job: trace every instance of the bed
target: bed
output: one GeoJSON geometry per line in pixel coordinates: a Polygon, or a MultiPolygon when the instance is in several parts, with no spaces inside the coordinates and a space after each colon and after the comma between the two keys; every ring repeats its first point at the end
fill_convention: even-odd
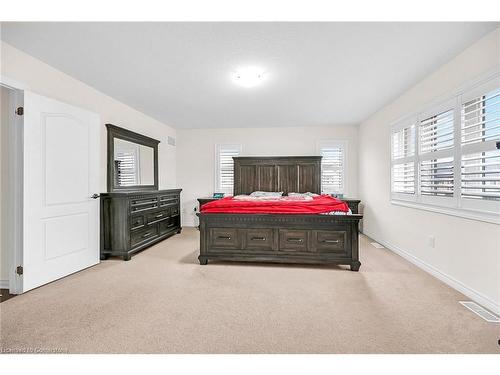
{"type": "Polygon", "coordinates": [[[345,203],[329,197],[321,196],[321,156],[304,156],[300,157],[234,157],[234,197],[240,196],[240,200],[231,198],[203,205],[198,215],[200,222],[200,248],[199,263],[205,265],[210,261],[262,262],[312,264],[337,264],[348,265],[352,271],[358,271],[361,265],[358,253],[358,225],[363,215],[352,214],[345,203]],[[281,192],[286,198],[264,202],[245,197],[256,191],[281,192]],[[293,193],[306,193],[319,194],[306,202],[292,198],[293,193]]]}

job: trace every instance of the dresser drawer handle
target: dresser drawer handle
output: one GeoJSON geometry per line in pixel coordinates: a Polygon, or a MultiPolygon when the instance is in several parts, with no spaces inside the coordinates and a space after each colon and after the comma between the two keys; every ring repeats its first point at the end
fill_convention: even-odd
{"type": "Polygon", "coordinates": [[[337,240],[324,240],[320,242],[329,243],[333,243],[337,244],[341,241],[337,240]]]}
{"type": "Polygon", "coordinates": [[[167,229],[168,228],[175,226],[175,224],[171,224],[167,225],[167,229]]]}
{"type": "Polygon", "coordinates": [[[301,238],[288,238],[287,241],[290,242],[303,242],[303,239],[301,238]]]}
{"type": "Polygon", "coordinates": [[[254,241],[266,241],[266,237],[252,237],[251,240],[254,241]]]}
{"type": "Polygon", "coordinates": [[[164,214],[159,214],[155,216],[155,218],[159,218],[163,217],[164,214]]]}
{"type": "Polygon", "coordinates": [[[147,232],[143,234],[142,237],[144,238],[149,236],[152,232],[147,232]]]}
{"type": "Polygon", "coordinates": [[[218,239],[231,240],[231,237],[229,236],[219,236],[217,237],[218,239]]]}

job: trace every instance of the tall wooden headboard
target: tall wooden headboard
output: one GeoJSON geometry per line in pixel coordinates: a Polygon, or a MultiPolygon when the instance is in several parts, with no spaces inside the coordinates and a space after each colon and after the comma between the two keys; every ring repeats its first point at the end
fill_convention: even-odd
{"type": "Polygon", "coordinates": [[[309,192],[321,194],[321,156],[287,156],[285,157],[234,157],[234,195],[245,194],[249,194],[255,191],[283,191],[285,195],[290,192],[298,192],[302,193],[309,192]]]}

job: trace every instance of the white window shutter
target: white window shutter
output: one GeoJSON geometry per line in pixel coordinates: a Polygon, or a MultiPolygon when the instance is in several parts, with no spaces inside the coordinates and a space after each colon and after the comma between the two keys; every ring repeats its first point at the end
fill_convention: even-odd
{"type": "Polygon", "coordinates": [[[461,119],[461,141],[462,145],[468,145],[481,142],[496,141],[500,140],[500,88],[487,94],[475,98],[462,104],[461,119]]]}
{"type": "Polygon", "coordinates": [[[392,160],[403,158],[410,157],[414,155],[415,151],[415,126],[413,124],[398,131],[392,133],[392,160]]]}
{"type": "Polygon", "coordinates": [[[455,142],[455,122],[454,109],[450,108],[427,117],[420,121],[419,126],[419,190],[421,196],[445,197],[450,198],[454,196],[455,179],[454,174],[454,148],[455,142]]]}
{"type": "Polygon", "coordinates": [[[234,178],[234,164],[233,157],[240,155],[241,151],[241,145],[228,145],[222,144],[217,146],[217,177],[216,175],[217,182],[216,191],[228,194],[233,194],[234,178]]]}
{"type": "Polygon", "coordinates": [[[465,198],[488,200],[496,200],[500,201],[500,150],[490,151],[472,154],[462,156],[461,165],[461,196],[465,198]]]}
{"type": "Polygon", "coordinates": [[[398,193],[409,194],[415,194],[415,170],[413,161],[408,163],[394,164],[392,168],[392,192],[398,193]]]}
{"type": "Polygon", "coordinates": [[[411,195],[415,193],[415,128],[413,121],[411,121],[392,131],[391,140],[391,156],[392,160],[391,173],[391,192],[400,194],[411,195]]]}
{"type": "Polygon", "coordinates": [[[321,184],[322,192],[327,194],[332,193],[344,194],[345,190],[345,142],[333,142],[325,141],[320,143],[320,155],[322,156],[321,165],[321,184]]]}
{"type": "Polygon", "coordinates": [[[138,177],[137,172],[137,154],[133,151],[128,152],[118,152],[115,157],[115,161],[117,172],[118,186],[134,186],[139,185],[138,177]]]}
{"type": "Polygon", "coordinates": [[[420,122],[419,136],[420,152],[422,154],[444,150],[452,148],[454,144],[454,120],[453,109],[447,111],[428,118],[420,122]]]}
{"type": "Polygon", "coordinates": [[[452,156],[447,158],[441,158],[422,161],[420,164],[420,195],[452,197],[454,192],[454,168],[452,156]]]}

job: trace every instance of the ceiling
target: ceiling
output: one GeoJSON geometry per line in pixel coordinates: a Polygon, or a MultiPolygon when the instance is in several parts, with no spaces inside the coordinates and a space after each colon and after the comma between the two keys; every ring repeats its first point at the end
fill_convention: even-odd
{"type": "Polygon", "coordinates": [[[356,125],[458,54],[482,36],[496,28],[499,23],[2,23],[2,40],[111,96],[175,128],[269,127],[280,126],[356,125]],[[231,78],[238,66],[261,65],[266,71],[266,81],[258,87],[246,88],[235,85],[231,78]]]}

